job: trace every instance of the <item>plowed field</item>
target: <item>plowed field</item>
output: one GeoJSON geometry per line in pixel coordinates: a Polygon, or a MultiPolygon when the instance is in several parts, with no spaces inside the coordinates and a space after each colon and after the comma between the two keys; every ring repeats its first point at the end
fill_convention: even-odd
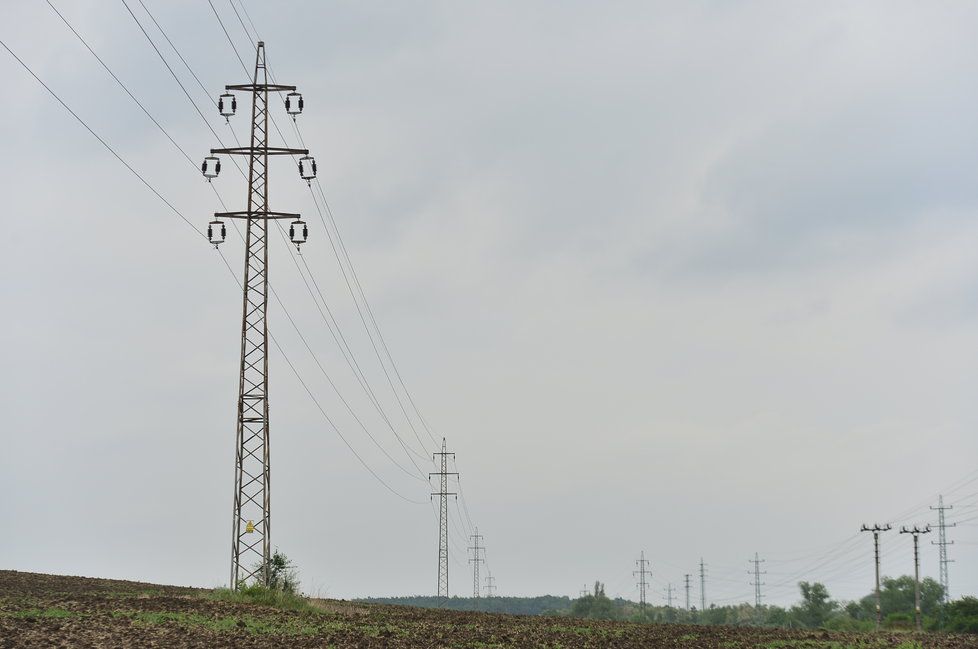
{"type": "Polygon", "coordinates": [[[106,647],[159,648],[270,648],[295,647],[420,648],[461,647],[474,648],[622,648],[674,647],[686,649],[863,649],[889,647],[939,649],[978,648],[978,640],[963,636],[859,635],[822,632],[672,625],[651,625],[456,612],[316,600],[316,611],[283,611],[271,607],[214,600],[208,597],[208,591],[131,582],[0,571],[0,644],[1,648],[106,647]]]}

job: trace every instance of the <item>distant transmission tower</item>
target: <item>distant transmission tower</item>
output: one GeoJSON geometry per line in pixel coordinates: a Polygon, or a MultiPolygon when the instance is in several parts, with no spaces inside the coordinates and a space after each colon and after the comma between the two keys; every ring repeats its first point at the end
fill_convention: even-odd
{"type": "Polygon", "coordinates": [[[685,586],[685,609],[687,612],[690,610],[691,604],[690,594],[691,590],[691,574],[684,574],[685,586]]]}
{"type": "Polygon", "coordinates": [[[947,549],[947,545],[952,545],[955,541],[948,541],[946,535],[946,527],[955,527],[956,523],[947,524],[945,520],[945,511],[953,509],[953,505],[948,506],[944,506],[943,498],[940,494],[938,506],[929,509],[938,511],[938,542],[930,542],[939,546],[939,573],[940,583],[943,589],[942,602],[946,605],[950,599],[949,590],[948,564],[954,561],[948,558],[947,549]]]}
{"type": "Polygon", "coordinates": [[[491,598],[494,596],[496,588],[495,583],[495,579],[490,572],[486,579],[487,583],[485,587],[486,593],[486,598],[491,598]]]}
{"type": "Polygon", "coordinates": [[[760,564],[764,562],[764,560],[760,560],[757,552],[753,560],[748,561],[753,564],[753,572],[747,574],[753,574],[754,580],[751,584],[755,587],[755,608],[759,609],[761,607],[762,597],[761,586],[764,585],[760,580],[762,574],[766,574],[767,573],[760,570],[760,564]]]}
{"type": "Polygon", "coordinates": [[[667,604],[668,608],[673,608],[673,590],[671,582],[667,584],[667,604]]]}
{"type": "Polygon", "coordinates": [[[473,557],[468,560],[473,566],[473,597],[477,599],[481,597],[480,577],[480,573],[479,569],[480,563],[484,563],[484,559],[480,556],[480,552],[484,552],[485,547],[480,545],[480,541],[484,538],[479,533],[476,526],[474,534],[469,537],[473,540],[473,545],[468,548],[473,551],[473,557]]]}
{"type": "Polygon", "coordinates": [[[441,452],[433,453],[433,458],[440,456],[440,471],[436,473],[430,473],[429,478],[436,475],[440,477],[440,486],[439,491],[431,493],[431,497],[440,496],[439,519],[439,528],[438,597],[449,597],[448,579],[449,549],[449,535],[448,496],[458,496],[455,492],[448,492],[448,476],[453,475],[457,476],[458,472],[448,472],[448,455],[454,458],[455,454],[446,451],[446,441],[444,437],[441,452]]]}
{"type": "Polygon", "coordinates": [[[580,592],[580,597],[583,598],[588,596],[591,594],[589,588],[590,587],[585,586],[580,592]]]}
{"type": "Polygon", "coordinates": [[[873,533],[874,545],[875,573],[876,620],[876,631],[880,630],[882,620],[881,609],[880,574],[880,552],[879,537],[880,533],[891,530],[892,526],[889,523],[882,526],[875,524],[871,527],[865,524],[861,528],[861,532],[869,531],[873,533]]]}
{"type": "Polygon", "coordinates": [[[913,538],[914,548],[914,565],[915,587],[915,625],[918,632],[922,630],[922,621],[920,599],[920,576],[919,547],[919,535],[931,532],[931,527],[928,525],[923,528],[919,528],[916,526],[909,528],[905,526],[901,527],[900,534],[911,534],[913,538]]]}
{"type": "Polygon", "coordinates": [[[701,610],[704,611],[706,610],[706,604],[705,587],[706,579],[705,564],[701,556],[701,560],[699,565],[700,583],[701,606],[701,610]]]}
{"type": "Polygon", "coordinates": [[[639,575],[640,603],[640,607],[643,612],[646,607],[646,592],[647,588],[646,575],[651,576],[651,572],[646,569],[646,564],[650,563],[644,556],[644,549],[640,554],[640,559],[635,561],[640,570],[633,571],[633,575],[639,575]]]}
{"type": "Polygon", "coordinates": [[[247,210],[216,213],[208,226],[208,240],[216,246],[225,241],[226,227],[222,219],[240,219],[246,222],[246,249],[244,270],[239,385],[237,413],[232,541],[231,588],[253,582],[268,586],[271,548],[270,533],[270,448],[269,441],[267,293],[268,289],[268,232],[271,220],[292,218],[291,239],[297,247],[306,240],[307,228],[298,215],[271,211],[268,204],[268,158],[272,155],[298,155],[308,157],[308,150],[268,147],[268,92],[288,92],[298,98],[295,87],[268,83],[263,42],[258,42],[253,80],[248,84],[228,85],[219,103],[220,113],[228,118],[236,111],[236,100],[230,92],[247,92],[252,96],[250,146],[211,150],[201,169],[210,182],[220,171],[219,155],[242,155],[248,158],[248,187],[247,210]]]}

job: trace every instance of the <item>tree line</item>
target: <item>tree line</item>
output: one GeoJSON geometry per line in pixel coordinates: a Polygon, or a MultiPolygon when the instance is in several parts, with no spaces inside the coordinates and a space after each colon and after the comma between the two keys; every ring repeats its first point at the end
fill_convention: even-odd
{"type": "MultiPolygon", "coordinates": [[[[799,603],[789,607],[770,605],[754,606],[746,603],[723,606],[712,605],[704,610],[652,605],[641,606],[630,600],[607,597],[603,584],[596,582],[592,591],[576,599],[555,596],[470,598],[466,597],[443,598],[426,596],[383,598],[369,598],[361,601],[455,610],[530,615],[550,615],[594,619],[621,620],[649,623],[678,623],[714,625],[761,626],[791,628],[824,628],[833,630],[866,631],[875,629],[876,599],[873,593],[854,601],[835,601],[823,583],[799,582],[799,603]]],[[[942,586],[933,579],[925,578],[921,583],[921,607],[925,629],[978,634],[978,598],[965,597],[944,606],[942,586]]],[[[914,581],[912,576],[884,577],[881,582],[881,607],[884,629],[913,629],[914,581]]]]}

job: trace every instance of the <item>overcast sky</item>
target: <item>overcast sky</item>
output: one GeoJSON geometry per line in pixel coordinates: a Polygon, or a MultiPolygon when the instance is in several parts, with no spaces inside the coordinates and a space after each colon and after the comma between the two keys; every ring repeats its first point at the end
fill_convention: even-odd
{"type": "MultiPolygon", "coordinates": [[[[641,549],[652,560],[654,601],[705,558],[708,601],[752,601],[747,559],[761,554],[770,602],[793,602],[800,579],[825,581],[835,598],[856,598],[872,588],[872,543],[861,523],[925,524],[942,489],[962,524],[951,532],[951,595],[978,591],[978,465],[978,9],[971,3],[712,2],[268,3],[244,0],[279,82],[298,84],[306,99],[301,125],[356,271],[405,383],[433,433],[455,452],[469,515],[484,536],[499,594],[577,594],[586,582],[605,581],[611,594],[637,598],[631,571],[641,549]]],[[[3,434],[0,456],[0,568],[207,586],[228,582],[241,294],[220,257],[61,108],[5,51],[0,51],[5,87],[0,108],[5,235],[0,240],[3,434]]],[[[273,543],[297,562],[306,591],[337,597],[434,593],[438,526],[423,482],[345,362],[285,245],[275,240],[270,281],[316,356],[314,360],[277,303],[270,308],[271,330],[326,414],[378,478],[359,463],[275,349],[271,355],[273,543]],[[316,359],[382,448],[412,474],[401,471],[372,443],[332,390],[316,359]]],[[[219,205],[195,165],[217,142],[120,2],[51,0],[193,159],[190,164],[130,100],[44,1],[9,0],[0,4],[0,38],[175,206],[201,229],[219,205]]],[[[311,235],[302,253],[370,385],[407,446],[423,456],[435,449],[415,416],[420,442],[403,417],[345,284],[311,195],[288,160],[277,160],[269,183],[273,208],[304,213],[311,235]]],[[[245,75],[206,0],[144,1],[213,97],[245,75]]],[[[127,0],[222,140],[231,133],[135,0],[127,0]]],[[[452,503],[451,593],[470,594],[466,512],[452,503]]],[[[912,573],[912,541],[894,531],[884,536],[884,575],[912,573]]],[[[244,209],[245,186],[228,164],[215,184],[230,209],[244,209]]],[[[254,51],[226,0],[213,2],[247,62],[254,51]]],[[[922,547],[923,574],[937,576],[936,533],[922,547]]],[[[237,275],[242,271],[241,242],[233,235],[222,249],[237,275]]],[[[233,130],[245,138],[248,112],[239,106],[233,130]]],[[[283,108],[275,104],[278,122],[295,145],[283,108]]]]}

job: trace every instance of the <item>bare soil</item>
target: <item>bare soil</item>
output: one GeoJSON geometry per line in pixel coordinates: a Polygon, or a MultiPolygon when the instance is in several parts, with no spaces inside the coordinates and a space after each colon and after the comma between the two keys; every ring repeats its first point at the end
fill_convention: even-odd
{"type": "Polygon", "coordinates": [[[210,598],[207,590],[122,581],[0,571],[0,648],[211,648],[348,648],[574,648],[612,648],[621,649],[661,647],[692,649],[864,649],[889,647],[939,649],[978,648],[978,637],[932,634],[849,634],[815,631],[676,625],[645,625],[548,617],[530,617],[447,611],[314,599],[315,611],[285,611],[266,606],[221,601],[210,598]]]}

